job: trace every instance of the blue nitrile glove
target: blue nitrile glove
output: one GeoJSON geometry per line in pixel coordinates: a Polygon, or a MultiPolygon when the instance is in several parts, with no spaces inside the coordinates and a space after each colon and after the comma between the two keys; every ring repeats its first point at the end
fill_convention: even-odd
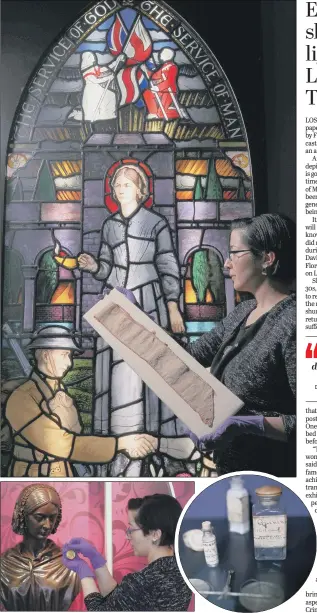
{"type": "Polygon", "coordinates": [[[201,436],[203,437],[198,437],[193,433],[188,431],[188,434],[197,447],[202,451],[208,451],[219,445],[225,445],[229,443],[237,436],[245,434],[250,434],[262,436],[265,436],[264,416],[260,415],[252,415],[250,416],[234,416],[227,419],[214,433],[201,436]]]}
{"type": "Polygon", "coordinates": [[[73,548],[67,542],[62,549],[62,561],[65,567],[77,573],[80,579],[88,578],[89,577],[94,578],[95,576],[93,571],[85,561],[76,554],[75,559],[68,559],[66,556],[66,552],[73,548]]]}
{"type": "Polygon", "coordinates": [[[93,545],[86,540],[82,538],[72,538],[68,543],[69,548],[76,552],[76,553],[80,553],[84,556],[89,559],[91,563],[93,568],[96,569],[103,567],[106,563],[105,559],[97,550],[93,545]]]}

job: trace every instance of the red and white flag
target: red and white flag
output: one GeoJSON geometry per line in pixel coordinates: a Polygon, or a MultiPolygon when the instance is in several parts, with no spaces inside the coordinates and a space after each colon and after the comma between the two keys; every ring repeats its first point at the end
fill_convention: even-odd
{"type": "Polygon", "coordinates": [[[122,21],[118,15],[115,21],[107,36],[108,49],[112,55],[117,56],[121,53],[126,54],[125,66],[118,71],[117,75],[117,83],[120,90],[121,97],[119,105],[121,106],[137,102],[144,87],[144,76],[140,68],[141,64],[148,61],[151,56],[153,49],[152,40],[149,33],[143,24],[140,15],[136,20],[129,35],[122,21]]]}
{"type": "Polygon", "coordinates": [[[140,16],[135,23],[132,29],[127,41],[124,46],[123,50],[127,57],[127,61],[126,62],[127,66],[130,66],[142,63],[149,59],[152,53],[152,40],[149,33],[143,24],[140,16]]]}
{"type": "Polygon", "coordinates": [[[128,35],[125,27],[119,14],[118,14],[112,26],[108,31],[107,36],[107,42],[109,51],[113,56],[117,56],[122,53],[123,48],[128,35]]]}
{"type": "Polygon", "coordinates": [[[117,74],[117,83],[119,87],[121,95],[120,106],[133,103],[137,101],[139,97],[140,93],[138,76],[139,66],[135,65],[125,68],[121,69],[117,74]]]}

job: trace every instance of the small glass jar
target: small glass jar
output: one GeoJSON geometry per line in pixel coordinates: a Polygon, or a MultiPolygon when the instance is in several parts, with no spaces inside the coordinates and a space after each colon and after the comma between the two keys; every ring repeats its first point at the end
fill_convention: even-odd
{"type": "Polygon", "coordinates": [[[215,534],[213,533],[213,529],[210,521],[203,521],[202,524],[202,530],[203,532],[202,541],[206,563],[209,567],[214,567],[218,566],[219,562],[217,545],[216,538],[215,534]]]}
{"type": "Polygon", "coordinates": [[[281,501],[282,488],[278,486],[263,486],[255,490],[257,497],[257,501],[253,506],[252,510],[253,520],[253,531],[255,558],[257,560],[283,560],[286,558],[287,536],[287,518],[286,513],[281,501]]]}

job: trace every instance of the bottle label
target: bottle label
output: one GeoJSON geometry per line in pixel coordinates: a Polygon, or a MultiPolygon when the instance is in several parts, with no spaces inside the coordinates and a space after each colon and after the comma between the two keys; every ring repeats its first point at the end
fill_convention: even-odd
{"type": "Polygon", "coordinates": [[[216,566],[218,563],[218,554],[217,547],[215,543],[204,544],[204,551],[206,562],[208,565],[212,566],[216,566]]]}
{"type": "Polygon", "coordinates": [[[248,496],[245,496],[241,498],[232,498],[228,500],[227,510],[229,522],[234,523],[244,523],[248,522],[249,518],[249,513],[248,496]]]}
{"type": "Polygon", "coordinates": [[[287,519],[287,515],[278,515],[270,516],[264,515],[266,516],[253,516],[254,545],[257,548],[286,547],[287,519]]]}

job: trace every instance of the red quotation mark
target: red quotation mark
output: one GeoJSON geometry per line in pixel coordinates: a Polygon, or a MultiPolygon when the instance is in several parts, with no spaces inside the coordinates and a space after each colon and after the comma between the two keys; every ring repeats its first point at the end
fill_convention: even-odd
{"type": "Polygon", "coordinates": [[[313,358],[317,359],[317,344],[315,344],[314,349],[313,351],[312,348],[312,343],[308,343],[306,350],[306,358],[313,358]]]}

